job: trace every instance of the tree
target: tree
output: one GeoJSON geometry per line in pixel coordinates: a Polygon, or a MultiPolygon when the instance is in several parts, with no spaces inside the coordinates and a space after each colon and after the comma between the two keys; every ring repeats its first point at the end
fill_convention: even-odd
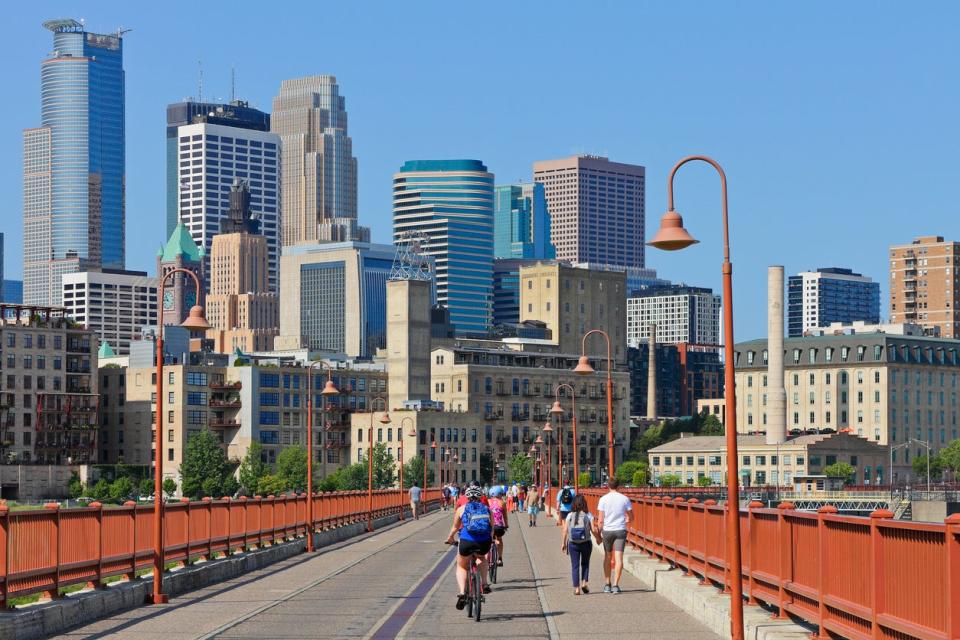
{"type": "Polygon", "coordinates": [[[631,479],[631,485],[634,487],[640,487],[646,485],[648,482],[648,470],[645,468],[635,471],[631,479]]]}
{"type": "Polygon", "coordinates": [[[69,494],[71,498],[75,499],[83,496],[85,488],[78,475],[75,471],[71,476],[69,483],[69,494]]]}
{"type": "Polygon", "coordinates": [[[486,484],[492,484],[494,481],[494,459],[492,455],[485,452],[480,454],[479,463],[479,472],[480,482],[486,484]]]}
{"type": "Polygon", "coordinates": [[[336,483],[335,490],[342,490],[340,491],[367,489],[368,481],[368,472],[367,465],[363,463],[355,463],[347,467],[342,468],[330,476],[335,479],[336,483]]]}
{"type": "Polygon", "coordinates": [[[176,482],[173,478],[168,477],[163,480],[162,486],[162,490],[168,499],[173,497],[177,490],[178,486],[176,482]]]}
{"type": "Polygon", "coordinates": [[[267,474],[268,470],[266,465],[262,460],[262,445],[258,442],[254,442],[249,446],[248,450],[241,463],[239,471],[239,482],[246,494],[252,495],[256,492],[260,478],[267,474]]]}
{"type": "Polygon", "coordinates": [[[94,485],[89,487],[87,492],[94,500],[101,501],[109,499],[109,484],[105,478],[101,477],[94,485]]]}
{"type": "Polygon", "coordinates": [[[704,416],[701,423],[700,435],[708,436],[709,435],[724,435],[724,428],[718,417],[714,414],[709,414],[704,416]]]}
{"type": "Polygon", "coordinates": [[[941,465],[943,469],[948,469],[955,473],[960,472],[960,440],[953,440],[949,445],[941,450],[938,457],[941,459],[941,465]]]}
{"type": "Polygon", "coordinates": [[[666,474],[661,476],[660,477],[660,486],[665,487],[679,487],[682,483],[682,479],[680,475],[674,474],[666,474]]]}
{"type": "MultiPolygon", "coordinates": [[[[927,473],[928,469],[927,464],[928,455],[922,455],[914,458],[912,462],[912,467],[915,475],[919,478],[925,481],[927,477],[927,473]]],[[[929,471],[931,479],[935,480],[941,477],[943,469],[943,461],[940,455],[934,455],[930,458],[929,471]]]]}
{"type": "MultiPolygon", "coordinates": [[[[409,461],[405,463],[403,469],[404,489],[408,489],[415,483],[422,488],[423,484],[423,456],[417,455],[409,461]]],[[[427,474],[427,485],[430,486],[433,482],[433,474],[432,470],[428,469],[427,474]]]]}
{"type": "Polygon", "coordinates": [[[823,472],[827,477],[836,478],[843,478],[846,485],[852,483],[856,473],[856,469],[848,463],[842,462],[838,462],[824,467],[823,472]]]}
{"type": "Polygon", "coordinates": [[[615,471],[615,477],[623,484],[632,484],[635,473],[639,471],[644,471],[648,468],[648,464],[644,461],[629,460],[622,463],[615,471]]]}
{"type": "Polygon", "coordinates": [[[590,487],[592,482],[591,476],[589,472],[580,472],[578,479],[578,485],[581,487],[590,487]]]}
{"type": "Polygon", "coordinates": [[[109,494],[111,501],[120,503],[126,500],[134,491],[133,483],[129,476],[120,476],[110,485],[109,494]]]}
{"type": "Polygon", "coordinates": [[[279,492],[292,490],[298,493],[305,491],[307,483],[307,452],[304,446],[297,445],[284,448],[278,455],[275,470],[276,477],[281,481],[283,486],[279,492]]]}
{"type": "Polygon", "coordinates": [[[196,499],[208,496],[216,498],[224,495],[223,482],[227,475],[232,475],[232,471],[217,437],[207,428],[188,438],[180,471],[182,482],[182,492],[184,496],[196,499]]]}
{"type": "MultiPolygon", "coordinates": [[[[373,449],[373,489],[383,489],[393,487],[396,481],[395,466],[395,462],[393,457],[387,453],[386,443],[376,443],[373,449]]],[[[369,461],[365,453],[362,463],[363,468],[367,474],[368,472],[369,461]]],[[[361,488],[366,489],[368,484],[368,479],[366,474],[361,488]]]]}
{"type": "Polygon", "coordinates": [[[525,453],[519,452],[507,461],[508,473],[508,481],[520,484],[528,484],[532,481],[533,475],[533,458],[528,458],[525,453]]]}
{"type": "Polygon", "coordinates": [[[285,480],[278,474],[266,474],[260,478],[256,490],[256,494],[264,497],[272,495],[276,496],[287,490],[287,485],[285,480]]]}
{"type": "Polygon", "coordinates": [[[140,481],[138,485],[138,491],[141,496],[148,496],[154,493],[154,479],[145,478],[140,481]]]}
{"type": "Polygon", "coordinates": [[[705,476],[701,476],[697,478],[696,483],[698,487],[708,487],[713,485],[713,481],[709,477],[705,476]]]}

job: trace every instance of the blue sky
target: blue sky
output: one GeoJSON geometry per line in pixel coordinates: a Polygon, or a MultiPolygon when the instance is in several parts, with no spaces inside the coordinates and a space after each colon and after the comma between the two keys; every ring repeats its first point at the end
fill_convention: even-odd
{"type": "MultiPolygon", "coordinates": [[[[847,266],[880,280],[886,316],[887,246],[924,234],[960,238],[956,203],[960,40],[956,36],[960,5],[940,1],[911,5],[889,2],[494,2],[286,2],[252,11],[245,4],[105,2],[16,3],[7,8],[5,96],[0,105],[0,232],[5,232],[7,278],[21,273],[21,129],[39,124],[39,66],[52,44],[40,22],[53,17],[82,17],[93,32],[132,28],[125,41],[127,92],[127,267],[152,271],[164,224],[165,104],[197,93],[197,60],[204,61],[204,98],[230,98],[230,67],[236,68],[238,96],[267,111],[282,79],[313,74],[335,74],[346,99],[359,175],[360,216],[379,242],[390,240],[390,176],[407,158],[481,158],[502,182],[530,178],[532,161],[587,151],[647,166],[647,223],[649,239],[665,207],[665,178],[673,162],[690,153],[710,154],[724,164],[729,180],[737,340],[758,337],[765,331],[765,266],[783,263],[788,273],[823,266],[847,266]]],[[[649,249],[647,263],[668,278],[720,289],[719,190],[716,178],[705,165],[685,167],[677,180],[677,207],[702,243],[676,255],[649,249]]]]}

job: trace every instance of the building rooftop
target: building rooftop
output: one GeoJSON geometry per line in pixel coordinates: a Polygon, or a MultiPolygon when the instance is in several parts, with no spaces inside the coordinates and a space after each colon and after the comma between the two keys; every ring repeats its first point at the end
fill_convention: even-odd
{"type": "Polygon", "coordinates": [[[413,172],[456,171],[469,171],[486,172],[487,168],[482,161],[470,159],[451,159],[447,160],[414,160],[406,161],[400,169],[400,173],[413,172]]]}
{"type": "Polygon", "coordinates": [[[198,247],[194,241],[190,233],[181,221],[176,226],[167,243],[159,249],[157,255],[164,262],[170,262],[175,260],[180,255],[184,255],[189,261],[198,262],[204,257],[205,253],[202,247],[198,247]]]}
{"type": "Polygon", "coordinates": [[[116,355],[114,351],[109,342],[105,341],[101,343],[101,344],[98,350],[98,358],[106,358],[115,357],[116,355]]]}
{"type": "MultiPolygon", "coordinates": [[[[738,435],[737,439],[738,447],[747,447],[768,446],[774,448],[788,446],[807,446],[833,438],[856,438],[865,445],[871,444],[878,447],[884,446],[858,436],[845,433],[824,433],[820,434],[807,434],[788,438],[784,443],[767,445],[765,435],[738,435]]],[[[726,449],[726,436],[688,436],[676,439],[648,450],[652,453],[667,453],[677,451],[713,451],[726,449]]]]}

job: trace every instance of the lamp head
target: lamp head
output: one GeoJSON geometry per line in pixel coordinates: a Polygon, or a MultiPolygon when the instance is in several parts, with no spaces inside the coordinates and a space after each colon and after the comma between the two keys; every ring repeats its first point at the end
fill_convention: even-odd
{"type": "Polygon", "coordinates": [[[555,400],[550,411],[551,414],[558,415],[562,416],[565,412],[560,403],[559,400],[555,400]]]}
{"type": "Polygon", "coordinates": [[[190,309],[188,317],[181,325],[191,331],[202,332],[212,327],[205,318],[203,306],[195,305],[190,309]]]}
{"type": "Polygon", "coordinates": [[[432,441],[430,447],[435,450],[437,447],[436,441],[432,441]]]}
{"type": "Polygon", "coordinates": [[[339,391],[332,381],[328,379],[321,393],[322,396],[330,396],[337,395],[340,393],[339,391]]]}
{"type": "Polygon", "coordinates": [[[572,370],[576,373],[582,375],[592,374],[595,373],[595,370],[590,364],[588,356],[584,355],[579,357],[578,365],[572,370]]]}
{"type": "Polygon", "coordinates": [[[384,412],[384,414],[379,418],[379,422],[382,424],[387,424],[391,422],[391,419],[388,412],[384,412]]]}
{"type": "Polygon", "coordinates": [[[694,239],[684,227],[682,216],[674,210],[670,210],[663,215],[659,229],[652,240],[647,244],[662,250],[673,251],[683,249],[700,241],[694,239]]]}
{"type": "Polygon", "coordinates": [[[413,427],[411,427],[409,433],[408,431],[408,436],[412,437],[416,437],[417,433],[415,428],[413,427]]]}
{"type": "Polygon", "coordinates": [[[536,445],[541,445],[545,442],[544,441],[541,435],[538,435],[535,441],[534,441],[536,445]]]}
{"type": "Polygon", "coordinates": [[[546,422],[544,426],[542,430],[542,431],[546,433],[549,433],[553,432],[553,428],[549,422],[546,422]]]}

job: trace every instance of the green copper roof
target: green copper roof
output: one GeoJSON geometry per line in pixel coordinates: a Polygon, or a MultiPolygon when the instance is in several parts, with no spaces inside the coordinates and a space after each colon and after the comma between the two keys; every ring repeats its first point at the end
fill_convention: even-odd
{"type": "Polygon", "coordinates": [[[178,255],[184,255],[185,259],[191,261],[196,262],[200,261],[205,254],[203,250],[197,246],[186,227],[181,222],[177,225],[165,246],[158,254],[163,262],[167,262],[174,261],[178,255]]]}
{"type": "Polygon", "coordinates": [[[114,351],[108,342],[104,341],[100,346],[98,352],[98,358],[104,358],[115,357],[116,355],[114,351]]]}

